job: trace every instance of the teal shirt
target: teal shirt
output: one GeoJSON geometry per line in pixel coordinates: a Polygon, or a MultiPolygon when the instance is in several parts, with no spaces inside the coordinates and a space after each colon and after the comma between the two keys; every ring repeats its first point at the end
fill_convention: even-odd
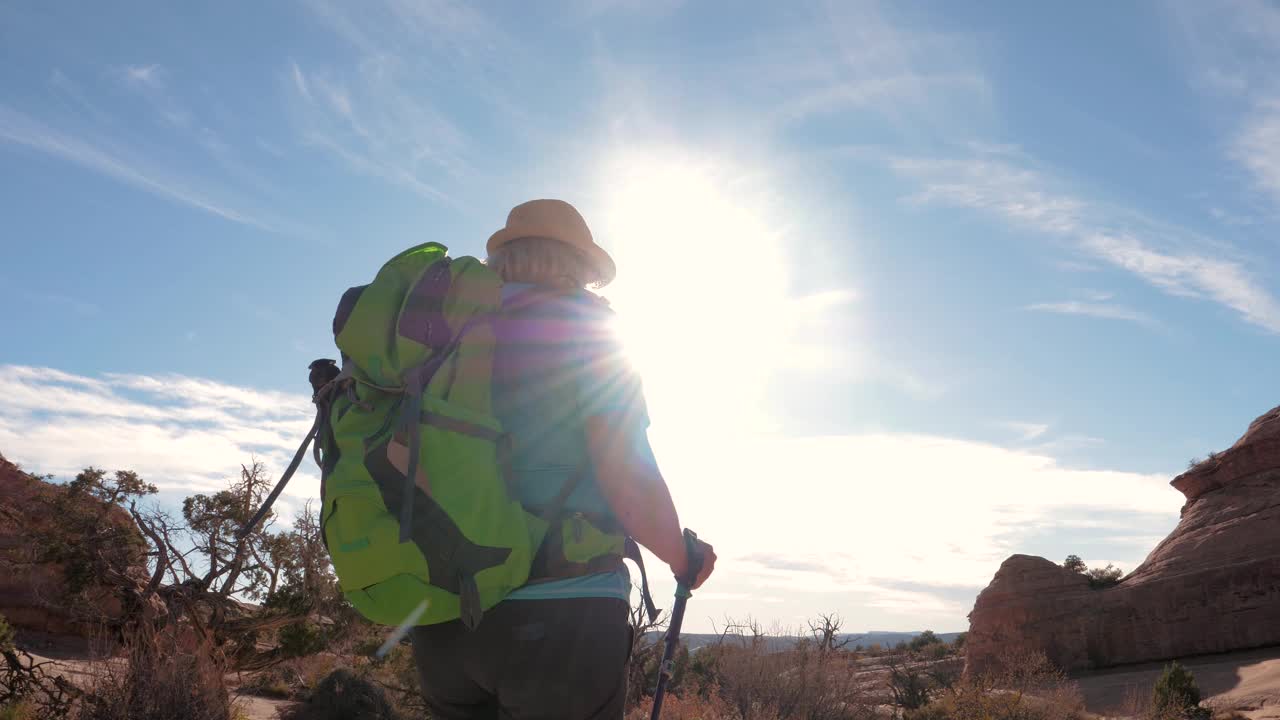
{"type": "MultiPolygon", "coordinates": [[[[586,417],[622,412],[637,418],[631,440],[644,460],[654,462],[646,433],[648,418],[640,380],[628,361],[612,327],[612,310],[583,290],[573,295],[542,299],[521,311],[520,329],[501,340],[495,361],[508,370],[495,380],[493,406],[497,418],[512,438],[511,461],[518,497],[526,507],[539,508],[548,505],[578,468],[583,468],[584,476],[565,504],[565,510],[614,516],[598,487],[587,450],[586,417]]],[[[630,602],[630,574],[624,570],[529,585],[514,591],[507,599],[521,600],[599,597],[614,597],[630,602]]],[[[504,302],[534,287],[530,285],[509,282],[504,288],[504,302]]]]}

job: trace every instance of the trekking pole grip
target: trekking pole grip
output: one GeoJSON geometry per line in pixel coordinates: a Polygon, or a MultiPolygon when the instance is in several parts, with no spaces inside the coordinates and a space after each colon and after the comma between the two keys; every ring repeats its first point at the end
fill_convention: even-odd
{"type": "Polygon", "coordinates": [[[686,547],[687,560],[686,577],[676,579],[681,584],[690,589],[696,582],[701,572],[704,560],[701,549],[701,545],[695,532],[686,528],[683,534],[686,547]]]}

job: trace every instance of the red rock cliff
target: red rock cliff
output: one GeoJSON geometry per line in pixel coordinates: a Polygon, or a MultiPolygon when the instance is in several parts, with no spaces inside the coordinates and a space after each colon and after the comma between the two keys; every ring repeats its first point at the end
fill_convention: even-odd
{"type": "MultiPolygon", "coordinates": [[[[85,621],[89,614],[108,621],[123,613],[123,598],[118,587],[107,587],[93,578],[81,583],[76,593],[71,591],[65,565],[49,558],[49,550],[57,544],[73,544],[85,539],[68,535],[57,520],[58,498],[64,489],[27,474],[0,455],[0,613],[16,628],[62,635],[87,635],[97,630],[85,621]]],[[[138,547],[142,547],[142,539],[128,514],[118,507],[104,513],[101,522],[136,537],[138,547]]],[[[124,568],[129,574],[145,576],[141,555],[130,551],[125,555],[134,564],[124,568]]],[[[76,499],[80,505],[99,502],[86,497],[76,499]]]]}
{"type": "Polygon", "coordinates": [[[999,668],[1002,658],[1023,650],[1042,650],[1057,664],[1067,670],[1101,667],[1280,644],[1280,406],[1254,421],[1239,442],[1174,479],[1171,484],[1187,497],[1178,527],[1148,555],[1146,561],[1113,588],[1091,590],[1085,577],[1042,558],[1016,554],[1003,563],[989,586],[979,595],[971,614],[967,643],[968,672],[999,668]]]}

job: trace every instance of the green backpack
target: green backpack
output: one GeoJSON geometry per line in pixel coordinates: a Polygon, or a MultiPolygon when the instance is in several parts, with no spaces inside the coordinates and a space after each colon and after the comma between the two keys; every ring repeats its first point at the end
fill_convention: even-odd
{"type": "MultiPolygon", "coordinates": [[[[495,342],[494,319],[503,311],[501,279],[475,257],[449,258],[445,246],[431,242],[408,249],[385,263],[372,283],[347,290],[338,305],[332,329],[343,361],[340,371],[331,360],[316,360],[310,369],[318,418],[276,487],[244,532],[258,523],[298,467],[311,440],[315,439],[314,457],[321,470],[322,531],[340,587],[348,601],[367,619],[386,626],[429,625],[457,619],[474,629],[486,611],[529,580],[536,558],[560,577],[618,566],[624,557],[640,563],[638,547],[618,529],[576,515],[564,519],[563,505],[584,473],[575,471],[550,505],[536,513],[520,505],[507,461],[510,439],[491,412],[491,389],[495,342]]],[[[650,614],[655,614],[641,563],[644,602],[650,614]]]]}

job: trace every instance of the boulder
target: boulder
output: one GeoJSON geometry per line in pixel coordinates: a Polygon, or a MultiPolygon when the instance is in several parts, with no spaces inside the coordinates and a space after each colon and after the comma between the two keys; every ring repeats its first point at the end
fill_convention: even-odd
{"type": "MultiPolygon", "coordinates": [[[[142,549],[146,545],[128,513],[87,496],[68,497],[64,487],[30,475],[0,455],[0,611],[14,628],[40,633],[88,637],[98,632],[101,624],[123,619],[130,594],[136,598],[147,577],[142,549]],[[68,554],[62,550],[86,546],[88,538],[77,534],[62,520],[75,513],[87,513],[98,521],[97,534],[123,540],[118,547],[104,550],[118,572],[112,581],[97,577],[75,577],[74,567],[61,559],[68,554]]],[[[163,603],[153,596],[147,610],[163,613],[163,603]],[[149,608],[159,602],[160,609],[149,608]]]]}
{"type": "Polygon", "coordinates": [[[1043,558],[1015,554],[1002,564],[989,586],[979,596],[971,613],[967,647],[967,673],[1001,669],[1003,659],[1028,651],[1041,651],[1064,670],[1078,670],[1280,645],[1280,407],[1258,418],[1232,447],[1194,466],[1170,483],[1186,497],[1179,524],[1134,571],[1111,588],[1091,589],[1086,578],[1043,558]]]}

